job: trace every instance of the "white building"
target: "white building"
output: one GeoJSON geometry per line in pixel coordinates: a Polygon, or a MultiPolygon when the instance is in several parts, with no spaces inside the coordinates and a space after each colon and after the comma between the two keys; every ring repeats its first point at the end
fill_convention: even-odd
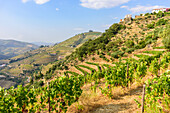
{"type": "Polygon", "coordinates": [[[5,64],[1,64],[3,65],[0,65],[0,67],[4,67],[8,65],[5,64]]]}
{"type": "Polygon", "coordinates": [[[126,18],[132,18],[132,15],[129,14],[124,17],[126,18]]]}
{"type": "Polygon", "coordinates": [[[170,8],[160,8],[158,9],[154,9],[153,8],[152,13],[156,12],[154,13],[158,13],[160,11],[165,12],[169,11],[170,8]]]}

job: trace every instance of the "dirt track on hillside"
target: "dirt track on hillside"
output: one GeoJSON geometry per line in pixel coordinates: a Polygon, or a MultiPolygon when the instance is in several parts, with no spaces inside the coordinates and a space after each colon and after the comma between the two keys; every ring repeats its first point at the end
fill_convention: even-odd
{"type": "Polygon", "coordinates": [[[123,95],[119,95],[121,96],[114,98],[116,99],[112,99],[110,103],[107,104],[94,109],[91,111],[89,112],[92,113],[133,113],[140,112],[141,110],[141,108],[138,108],[136,102],[133,100],[136,99],[140,102],[142,100],[138,97],[141,96],[142,96],[142,87],[138,87],[138,88],[130,90],[129,92],[123,95]]]}

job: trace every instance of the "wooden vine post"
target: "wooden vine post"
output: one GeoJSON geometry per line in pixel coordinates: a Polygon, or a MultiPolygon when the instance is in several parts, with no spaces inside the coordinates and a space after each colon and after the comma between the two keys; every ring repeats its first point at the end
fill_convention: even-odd
{"type": "Polygon", "coordinates": [[[127,87],[129,87],[129,81],[128,83],[129,73],[129,64],[127,64],[127,76],[126,77],[127,87]]]}
{"type": "Polygon", "coordinates": [[[145,95],[145,84],[143,85],[143,89],[142,102],[142,113],[144,113],[144,107],[145,95]]]}
{"type": "Polygon", "coordinates": [[[50,82],[47,82],[48,88],[48,98],[49,110],[48,108],[49,113],[50,113],[50,82]]]}
{"type": "MultiPolygon", "coordinates": [[[[160,75],[160,68],[161,67],[159,67],[158,74],[159,77],[160,75]]],[[[160,66],[160,65],[161,63],[161,57],[159,60],[159,66],[160,66]]]]}

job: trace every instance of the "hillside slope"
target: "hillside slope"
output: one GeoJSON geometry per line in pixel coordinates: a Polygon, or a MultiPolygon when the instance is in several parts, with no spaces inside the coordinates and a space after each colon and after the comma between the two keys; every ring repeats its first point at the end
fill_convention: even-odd
{"type": "Polygon", "coordinates": [[[55,63],[57,61],[62,59],[67,55],[71,54],[77,46],[79,46],[90,39],[92,39],[92,40],[100,36],[102,34],[99,32],[89,32],[85,33],[82,33],[72,37],[60,43],[53,46],[45,46],[32,51],[27,52],[23,54],[16,56],[7,61],[1,60],[1,62],[8,62],[8,65],[5,67],[1,68],[0,72],[4,73],[11,76],[17,76],[15,77],[21,76],[21,78],[25,78],[27,75],[31,76],[34,72],[41,69],[41,68],[45,68],[48,70],[49,66],[50,68],[51,63],[55,63]],[[50,65],[47,65],[48,64],[50,65]]]}
{"type": "MultiPolygon", "coordinates": [[[[85,81],[84,85],[85,89],[82,90],[86,92],[82,96],[82,101],[80,100],[81,105],[80,106],[76,104],[76,109],[80,108],[81,110],[84,109],[84,112],[90,112],[92,109],[92,112],[102,112],[104,109],[106,113],[111,111],[107,111],[108,108],[100,105],[100,101],[102,101],[104,97],[100,99],[99,98],[91,97],[89,93],[93,92],[89,89],[97,88],[99,94],[96,94],[100,97],[102,91],[104,92],[105,90],[100,90],[100,87],[107,87],[107,81],[105,77],[109,73],[104,70],[110,68],[112,69],[120,61],[126,64],[128,58],[132,58],[133,60],[141,62],[143,59],[152,60],[147,64],[147,68],[151,68],[152,62],[155,59],[159,60],[165,53],[169,59],[169,53],[167,49],[165,49],[165,44],[164,38],[169,38],[170,16],[168,12],[165,16],[159,17],[155,14],[151,14],[144,16],[139,16],[126,23],[117,24],[113,24],[106,32],[102,34],[102,36],[92,41],[88,41],[74,51],[71,55],[67,56],[65,60],[54,65],[44,74],[44,80],[40,76],[38,79],[39,82],[44,82],[45,85],[47,81],[55,80],[57,78],[56,76],[77,76],[80,74],[85,77],[83,78],[88,81],[85,81]],[[92,76],[105,78],[104,80],[100,79],[99,81],[92,77],[92,76]],[[87,101],[83,99],[86,98],[87,94],[90,99],[87,98],[88,103],[83,103],[87,101]],[[102,106],[100,107],[94,110],[94,106],[102,106]],[[103,81],[102,85],[99,83],[103,81]],[[91,99],[95,101],[90,102],[91,99]],[[90,87],[85,87],[87,86],[92,86],[90,87]],[[98,103],[93,102],[97,101],[98,103]],[[104,75],[101,73],[105,73],[104,75]]],[[[112,112],[117,112],[121,109],[123,109],[128,112],[132,112],[134,109],[138,110],[137,105],[134,100],[138,96],[136,95],[141,95],[141,89],[138,88],[133,91],[139,91],[139,94],[133,93],[135,98],[127,97],[123,100],[119,99],[120,101],[120,109],[114,110],[115,105],[110,109],[114,111],[112,112]],[[129,98],[130,103],[134,108],[128,110],[124,108],[121,108],[127,105],[122,102],[129,98]]],[[[149,78],[154,75],[156,76],[157,72],[153,72],[148,69],[146,74],[144,76],[144,81],[141,80],[142,78],[138,80],[137,84],[143,83],[149,78]]],[[[161,68],[162,73],[169,69],[170,63],[168,59],[166,62],[166,68],[161,68]]],[[[109,106],[109,100],[103,103],[104,105],[109,106]]],[[[72,109],[68,112],[80,112],[75,110],[73,110],[72,109]]],[[[35,82],[34,86],[38,86],[38,82],[35,82]]],[[[166,47],[169,47],[168,41],[166,47]]],[[[36,74],[35,77],[40,75],[36,74]]],[[[113,85],[113,88],[115,88],[116,86],[113,85]]],[[[109,96],[110,93],[105,95],[109,96]]],[[[140,70],[142,73],[143,69],[140,70]]],[[[111,93],[114,95],[114,92],[111,93]]],[[[141,87],[141,85],[138,86],[141,87]]]]}
{"type": "Polygon", "coordinates": [[[144,110],[146,113],[150,112],[169,113],[170,109],[170,81],[169,77],[170,73],[170,48],[169,44],[170,42],[169,38],[170,28],[170,13],[161,14],[147,14],[139,18],[132,19],[124,23],[116,24],[118,23],[113,24],[109,29],[98,38],[88,41],[83,44],[63,60],[56,62],[44,73],[42,73],[43,69],[32,76],[31,75],[30,82],[24,87],[20,85],[15,89],[11,87],[8,91],[0,88],[1,102],[0,104],[2,111],[7,111],[13,112],[16,110],[23,112],[56,112],[60,113],[64,112],[71,113],[99,113],[103,112],[110,113],[118,113],[125,112],[129,113],[134,112],[140,112],[141,108],[142,98],[140,97],[142,93],[142,87],[145,83],[144,110]],[[8,106],[12,104],[17,106],[8,106]],[[22,101],[20,100],[22,96],[22,101]]]}
{"type": "Polygon", "coordinates": [[[20,54],[22,54],[28,51],[33,50],[38,48],[39,47],[33,44],[19,41],[13,40],[4,40],[0,39],[0,60],[5,59],[6,59],[16,56],[20,54]]]}

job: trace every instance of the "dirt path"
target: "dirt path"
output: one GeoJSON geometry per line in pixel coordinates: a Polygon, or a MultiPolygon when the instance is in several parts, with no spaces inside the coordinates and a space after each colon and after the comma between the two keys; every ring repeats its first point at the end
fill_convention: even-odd
{"type": "Polygon", "coordinates": [[[133,113],[140,112],[141,110],[141,108],[138,108],[136,102],[133,100],[136,99],[140,102],[141,102],[141,99],[138,97],[142,95],[142,87],[139,87],[131,90],[127,93],[123,95],[121,95],[117,98],[116,99],[112,99],[111,102],[108,103],[108,104],[100,106],[101,107],[96,108],[89,112],[92,113],[133,113]]]}

